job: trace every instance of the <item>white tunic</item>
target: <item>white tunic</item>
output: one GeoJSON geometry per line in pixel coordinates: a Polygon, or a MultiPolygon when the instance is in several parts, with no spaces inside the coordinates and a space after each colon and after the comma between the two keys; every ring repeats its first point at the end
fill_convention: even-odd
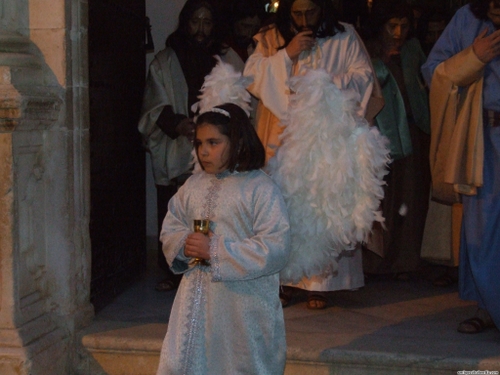
{"type": "Polygon", "coordinates": [[[257,42],[256,50],[249,58],[245,64],[244,75],[254,77],[254,83],[248,87],[250,92],[262,101],[263,105],[282,121],[286,119],[288,112],[290,90],[289,85],[289,78],[302,73],[304,68],[315,69],[321,68],[330,73],[333,81],[339,89],[353,89],[360,94],[360,103],[359,114],[363,117],[373,89],[373,73],[370,63],[370,59],[358,35],[351,25],[342,23],[346,30],[328,38],[318,38],[315,46],[309,51],[303,51],[295,65],[288,56],[285,49],[278,50],[278,46],[283,45],[283,40],[274,27],[270,29],[263,35],[258,33],[255,37],[257,42]]]}
{"type": "Polygon", "coordinates": [[[187,180],[170,202],[160,237],[165,255],[174,272],[184,274],[173,305],[167,333],[161,353],[158,375],[177,375],[202,374],[225,375],[277,375],[283,373],[286,355],[286,346],[283,314],[279,298],[279,272],[287,263],[289,247],[289,223],[283,198],[277,186],[264,172],[259,170],[232,174],[210,175],[203,172],[196,173],[187,180]],[[185,237],[192,232],[193,219],[209,217],[214,235],[211,240],[211,266],[192,265],[183,255],[185,237]]]}

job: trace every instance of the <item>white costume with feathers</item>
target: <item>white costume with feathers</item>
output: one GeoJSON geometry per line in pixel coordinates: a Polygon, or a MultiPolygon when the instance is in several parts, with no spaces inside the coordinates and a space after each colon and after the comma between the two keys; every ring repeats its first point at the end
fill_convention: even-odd
{"type": "MultiPolygon", "coordinates": [[[[285,129],[281,137],[282,144],[274,158],[270,160],[267,170],[282,190],[288,209],[291,223],[292,245],[290,261],[280,274],[282,282],[304,287],[298,282],[305,277],[312,280],[334,275],[339,259],[343,257],[349,258],[348,251],[354,249],[357,243],[366,240],[374,220],[383,221],[378,208],[383,195],[383,177],[386,173],[389,152],[386,139],[359,114],[359,95],[353,90],[339,90],[325,69],[310,69],[305,74],[291,78],[289,84],[294,93],[290,96],[289,115],[283,122],[285,129]]],[[[203,113],[218,105],[229,102],[239,105],[248,115],[250,96],[244,88],[251,82],[251,77],[243,77],[228,64],[220,61],[207,77],[201,91],[200,101],[192,109],[203,113]]]]}
{"type": "MultiPolygon", "coordinates": [[[[315,46],[309,51],[302,51],[297,59],[292,61],[287,54],[286,49],[279,47],[284,45],[284,40],[275,26],[264,29],[253,38],[257,41],[256,51],[245,63],[244,75],[253,77],[254,81],[247,89],[260,100],[256,118],[257,132],[265,147],[268,160],[272,159],[276,152],[283,144],[281,136],[288,121],[293,93],[290,78],[303,74],[308,69],[322,69],[328,73],[332,82],[341,90],[353,90],[359,94],[358,100],[360,104],[357,108],[359,116],[372,117],[377,108],[369,103],[376,104],[371,99],[373,95],[378,96],[375,77],[368,53],[352,25],[341,23],[345,30],[329,37],[317,38],[315,46]]],[[[355,250],[344,250],[336,257],[337,250],[324,260],[328,269],[316,276],[309,278],[303,278],[293,286],[312,291],[329,291],[360,288],[364,285],[361,250],[359,244],[355,250]],[[331,276],[324,278],[325,272],[331,276]]],[[[317,258],[318,253],[326,254],[328,250],[313,248],[318,242],[309,238],[313,243],[300,258],[309,257],[317,258]]],[[[301,126],[309,128],[311,123],[318,116],[322,116],[318,108],[310,108],[309,115],[301,126]]],[[[301,162],[312,162],[306,156],[310,150],[306,150],[296,146],[295,152],[301,162]]],[[[318,138],[324,146],[314,143],[314,148],[323,149],[335,141],[318,138]]],[[[335,181],[327,174],[323,185],[335,190],[335,181]]],[[[298,274],[292,277],[288,271],[283,280],[297,280],[301,275],[302,270],[297,269],[298,274]]],[[[317,219],[311,215],[308,227],[316,224],[317,219]]],[[[326,137],[311,130],[309,137],[326,137]]],[[[321,272],[317,269],[312,270],[305,268],[307,274],[321,272]]],[[[315,95],[323,95],[323,90],[318,90],[315,95]]],[[[308,182],[302,178],[302,182],[307,186],[308,182]]],[[[287,186],[282,186],[283,191],[287,190],[287,186]]]]}

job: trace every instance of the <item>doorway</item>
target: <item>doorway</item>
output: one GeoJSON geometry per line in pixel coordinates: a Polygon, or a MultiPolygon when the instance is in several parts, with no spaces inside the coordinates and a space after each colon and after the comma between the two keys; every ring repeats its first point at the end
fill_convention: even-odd
{"type": "Polygon", "coordinates": [[[145,180],[145,154],[137,128],[141,105],[145,78],[145,0],[89,0],[88,51],[89,61],[89,100],[91,193],[90,232],[92,250],[91,275],[91,300],[97,313],[142,275],[146,268],[146,203],[145,180]]]}

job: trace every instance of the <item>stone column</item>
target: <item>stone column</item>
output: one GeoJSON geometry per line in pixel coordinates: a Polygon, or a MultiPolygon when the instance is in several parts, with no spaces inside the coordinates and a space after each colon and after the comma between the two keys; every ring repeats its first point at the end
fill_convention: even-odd
{"type": "Polygon", "coordinates": [[[43,140],[42,134],[51,117],[57,118],[58,98],[44,94],[42,99],[35,90],[29,95],[24,95],[13,83],[13,76],[19,76],[19,85],[27,87],[39,80],[41,64],[37,58],[29,53],[29,40],[17,34],[1,33],[0,38],[2,49],[0,56],[0,259],[1,263],[0,274],[1,293],[0,300],[0,373],[5,375],[16,374],[43,373],[33,368],[61,368],[56,364],[43,363],[44,359],[39,355],[52,346],[63,345],[65,333],[57,327],[46,313],[46,303],[43,291],[44,273],[44,251],[43,219],[44,213],[43,200],[44,190],[42,185],[44,181],[43,140]],[[51,108],[55,110],[52,116],[38,112],[38,109],[51,108]],[[34,128],[22,135],[17,133],[25,126],[34,128]],[[38,117],[41,121],[37,124],[31,123],[28,119],[38,117]]]}
{"type": "Polygon", "coordinates": [[[27,37],[15,32],[2,32],[0,36],[0,375],[69,375],[75,360],[75,332],[89,321],[93,314],[89,299],[90,248],[88,238],[88,192],[87,131],[73,128],[81,114],[73,112],[75,90],[62,87],[36,46],[27,37]]]}
{"type": "Polygon", "coordinates": [[[63,375],[76,373],[80,362],[76,333],[93,319],[93,309],[90,303],[90,241],[88,227],[90,214],[89,183],[89,144],[87,46],[87,0],[3,0],[0,6],[0,375],[63,375]]]}

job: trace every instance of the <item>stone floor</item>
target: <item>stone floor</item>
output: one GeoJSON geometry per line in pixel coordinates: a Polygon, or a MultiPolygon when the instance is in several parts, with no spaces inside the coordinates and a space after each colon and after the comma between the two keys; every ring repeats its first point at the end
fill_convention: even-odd
{"type": "MultiPolygon", "coordinates": [[[[290,362],[331,364],[338,363],[337,370],[321,370],[287,371],[286,374],[377,374],[398,373],[405,374],[444,373],[455,374],[461,370],[480,370],[500,371],[500,332],[496,329],[490,329],[480,334],[470,335],[459,334],[456,330],[458,322],[473,315],[475,311],[475,304],[458,299],[457,284],[447,287],[436,287],[432,285],[430,272],[415,274],[408,281],[398,281],[387,278],[368,279],[364,288],[356,291],[343,291],[330,293],[330,307],[321,311],[312,311],[305,308],[306,294],[298,290],[291,305],[284,310],[287,330],[288,358],[290,362]]],[[[114,322],[125,322],[129,325],[147,325],[151,323],[167,323],[175,292],[155,292],[154,285],[162,276],[153,272],[121,295],[111,304],[98,313],[95,319],[95,326],[102,326],[114,322]]],[[[154,325],[162,330],[166,330],[166,325],[154,325]]]]}

